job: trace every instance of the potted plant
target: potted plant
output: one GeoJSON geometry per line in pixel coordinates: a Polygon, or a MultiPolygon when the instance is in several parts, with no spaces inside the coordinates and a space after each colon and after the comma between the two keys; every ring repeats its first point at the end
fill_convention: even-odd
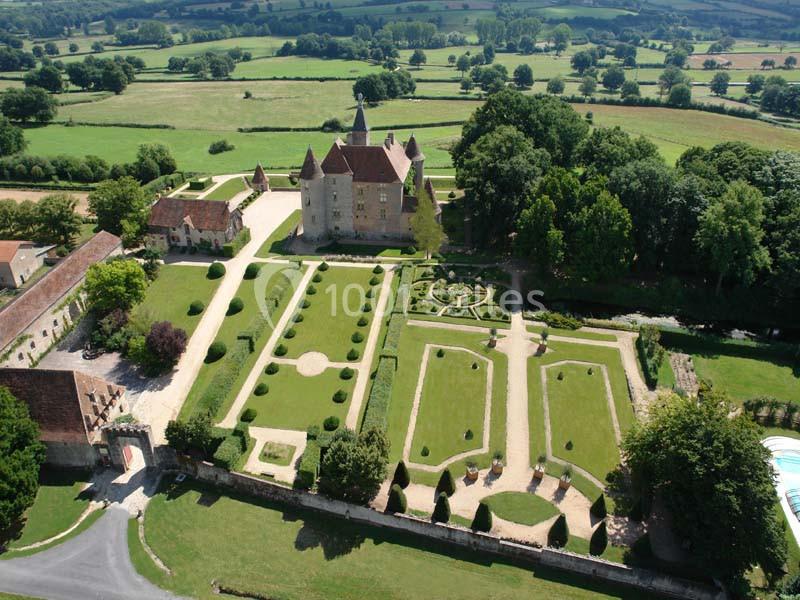
{"type": "Polygon", "coordinates": [[[475,462],[466,462],[466,476],[467,480],[471,481],[475,481],[478,479],[479,471],[477,466],[475,462]]]}
{"type": "Polygon", "coordinates": [[[491,328],[490,333],[489,346],[490,348],[494,348],[496,347],[497,339],[497,329],[495,328],[491,328]]]}
{"type": "Polygon", "coordinates": [[[502,452],[496,451],[493,456],[491,467],[492,473],[498,476],[502,474],[504,467],[503,458],[504,456],[502,452]]]}
{"type": "Polygon", "coordinates": [[[558,487],[563,490],[567,490],[571,487],[572,469],[571,465],[566,465],[563,470],[559,482],[558,487]]]}
{"type": "Polygon", "coordinates": [[[537,459],[537,463],[535,466],[533,475],[534,479],[542,480],[545,473],[546,463],[546,455],[540,454],[537,459]]]}

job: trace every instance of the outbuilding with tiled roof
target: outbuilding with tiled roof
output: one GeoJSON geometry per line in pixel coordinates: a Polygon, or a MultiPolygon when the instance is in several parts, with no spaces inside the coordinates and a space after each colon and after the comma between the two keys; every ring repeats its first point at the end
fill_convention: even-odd
{"type": "Polygon", "coordinates": [[[148,222],[148,240],[151,245],[167,249],[174,246],[181,247],[194,247],[209,249],[221,249],[223,245],[231,241],[243,228],[242,213],[238,208],[232,210],[226,202],[207,200],[162,197],[152,207],[148,222]]]}

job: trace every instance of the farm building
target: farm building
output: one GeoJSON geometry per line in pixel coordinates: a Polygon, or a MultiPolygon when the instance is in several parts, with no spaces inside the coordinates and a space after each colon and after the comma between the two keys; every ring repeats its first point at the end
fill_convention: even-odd
{"type": "Polygon", "coordinates": [[[37,246],[29,241],[0,241],[0,288],[9,288],[14,289],[24,285],[37,270],[44,265],[44,261],[47,254],[54,246],[37,246]]]}
{"type": "Polygon", "coordinates": [[[201,249],[221,249],[223,245],[231,241],[243,228],[242,213],[238,208],[231,210],[228,203],[208,200],[162,197],[152,207],[148,223],[148,236],[150,244],[165,249],[172,247],[197,247],[201,249]]]}

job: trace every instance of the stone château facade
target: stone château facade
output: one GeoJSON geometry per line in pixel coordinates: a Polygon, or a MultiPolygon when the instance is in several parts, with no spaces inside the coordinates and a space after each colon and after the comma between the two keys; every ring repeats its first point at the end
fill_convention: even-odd
{"type": "Polygon", "coordinates": [[[303,223],[303,238],[314,241],[329,239],[412,240],[410,217],[415,213],[420,196],[435,203],[437,218],[440,213],[431,181],[424,177],[424,156],[413,134],[406,144],[399,143],[391,131],[380,145],[370,145],[370,133],[364,113],[363,102],[359,99],[354,125],[345,142],[337,138],[320,164],[309,146],[300,174],[300,183],[303,223]]]}

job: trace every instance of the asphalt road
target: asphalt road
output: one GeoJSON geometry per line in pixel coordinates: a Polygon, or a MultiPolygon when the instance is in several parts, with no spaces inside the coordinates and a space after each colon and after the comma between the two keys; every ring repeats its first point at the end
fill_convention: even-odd
{"type": "Polygon", "coordinates": [[[83,533],[53,548],[27,557],[0,561],[0,591],[50,600],[175,600],[177,597],[153,585],[135,571],[130,559],[127,542],[128,510],[113,504],[100,519],[83,533]]]}

